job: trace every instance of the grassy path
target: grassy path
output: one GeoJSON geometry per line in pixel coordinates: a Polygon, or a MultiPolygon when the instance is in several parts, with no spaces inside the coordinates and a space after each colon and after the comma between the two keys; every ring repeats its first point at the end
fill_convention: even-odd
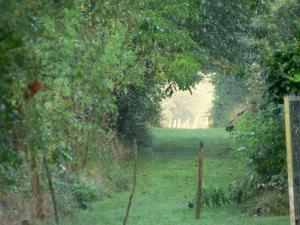
{"type": "MultiPolygon", "coordinates": [[[[204,187],[208,188],[216,185],[226,188],[230,182],[242,175],[244,171],[239,163],[228,156],[228,147],[230,144],[228,139],[222,130],[217,129],[195,130],[180,130],[156,128],[152,130],[154,137],[153,147],[142,154],[139,159],[138,166],[138,182],[137,187],[128,221],[128,225],[192,225],[196,224],[209,225],[286,225],[290,224],[287,217],[255,217],[243,216],[238,208],[234,205],[218,207],[204,207],[200,221],[195,221],[194,216],[194,209],[187,208],[187,202],[194,198],[196,189],[197,169],[196,164],[199,141],[203,140],[205,144],[206,156],[204,167],[204,187]]],[[[77,213],[63,222],[63,225],[121,225],[127,204],[129,193],[114,194],[112,197],[100,202],[95,203],[91,209],[77,213]]]]}

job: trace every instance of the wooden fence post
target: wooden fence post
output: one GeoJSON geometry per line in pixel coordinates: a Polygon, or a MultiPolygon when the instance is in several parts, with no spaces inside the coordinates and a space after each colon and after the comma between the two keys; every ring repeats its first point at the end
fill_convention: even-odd
{"type": "Polygon", "coordinates": [[[200,216],[202,204],[201,200],[202,196],[202,189],[203,175],[203,171],[204,153],[204,146],[202,140],[200,143],[199,157],[198,162],[198,184],[197,193],[196,202],[195,217],[196,219],[200,219],[200,216]]]}
{"type": "Polygon", "coordinates": [[[287,153],[288,175],[289,194],[290,208],[290,213],[291,225],[300,225],[300,162],[300,102],[300,96],[290,96],[284,98],[285,114],[286,139],[287,153]]]}
{"type": "Polygon", "coordinates": [[[133,179],[133,184],[132,189],[130,194],[127,208],[125,216],[123,221],[123,225],[125,225],[127,224],[127,220],[129,215],[129,213],[131,206],[132,200],[135,192],[136,186],[137,167],[137,157],[138,159],[137,150],[137,143],[135,138],[134,141],[134,151],[135,157],[134,162],[133,179]]]}

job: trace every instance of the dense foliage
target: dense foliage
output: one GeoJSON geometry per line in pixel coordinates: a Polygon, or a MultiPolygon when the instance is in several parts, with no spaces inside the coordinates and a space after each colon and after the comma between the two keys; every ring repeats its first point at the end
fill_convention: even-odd
{"type": "Polygon", "coordinates": [[[268,108],[257,113],[247,113],[240,122],[237,127],[237,131],[234,135],[235,141],[239,144],[236,148],[236,154],[240,155],[248,167],[250,167],[255,176],[259,177],[262,182],[273,180],[277,175],[286,175],[285,146],[283,113],[280,106],[270,105],[268,108]]]}
{"type": "MultiPolygon", "coordinates": [[[[275,98],[283,93],[298,93],[299,77],[299,43],[295,40],[298,23],[293,22],[286,38],[284,24],[298,18],[296,1],[279,1],[279,6],[263,1],[193,1],[157,1],[147,0],[135,2],[130,1],[60,0],[50,1],[42,0],[36,1],[0,0],[0,139],[0,198],[5,198],[13,192],[24,196],[18,198],[34,199],[35,204],[33,216],[41,220],[48,216],[43,208],[47,199],[48,188],[55,206],[54,189],[58,191],[58,206],[63,209],[71,200],[61,197],[60,193],[69,193],[72,199],[82,208],[88,207],[86,202],[94,198],[93,185],[100,189],[99,184],[89,184],[82,174],[92,166],[103,172],[97,174],[99,180],[104,180],[115,192],[128,188],[126,176],[120,164],[122,160],[131,158],[125,144],[137,139],[140,145],[148,143],[147,127],[158,121],[161,99],[171,96],[177,90],[191,90],[202,78],[199,72],[214,73],[217,93],[214,116],[219,117],[222,112],[224,117],[215,124],[222,125],[232,116],[231,109],[255,91],[244,88],[252,76],[249,72],[263,50],[274,47],[279,40],[290,42],[281,49],[277,49],[261,63],[265,74],[258,77],[266,80],[275,98]],[[267,12],[271,12],[272,22],[266,19],[267,12]],[[279,31],[274,32],[273,23],[278,24],[279,31]]],[[[256,142],[272,140],[264,135],[279,129],[281,122],[277,116],[267,123],[265,119],[271,116],[267,105],[266,110],[253,118],[247,117],[240,127],[241,135],[239,140],[252,149],[242,156],[254,160],[249,164],[255,172],[267,168],[269,177],[282,171],[283,158],[276,153],[273,158],[272,152],[280,148],[282,143],[273,143],[275,148],[262,149],[256,142]],[[271,154],[272,158],[263,168],[259,162],[271,154]],[[245,135],[255,131],[255,138],[245,140],[245,135]],[[253,121],[258,122],[264,129],[258,131],[253,121]],[[262,154],[262,158],[252,157],[257,153],[262,154]],[[281,164],[273,167],[273,161],[281,164]]],[[[263,99],[264,104],[268,105],[272,101],[263,99]]]]}
{"type": "Polygon", "coordinates": [[[248,98],[257,103],[257,112],[247,112],[236,127],[236,131],[233,135],[235,143],[235,153],[245,162],[249,169],[249,176],[240,185],[236,185],[235,197],[240,201],[259,196],[260,205],[268,204],[272,209],[272,213],[286,213],[287,203],[287,181],[286,162],[284,130],[283,97],[290,94],[299,94],[300,87],[298,79],[299,63],[299,27],[296,21],[300,20],[299,9],[299,2],[295,1],[276,1],[276,3],[269,8],[270,12],[268,16],[262,15],[252,20],[252,25],[254,32],[251,43],[256,46],[259,50],[256,60],[252,64],[248,66],[246,70],[250,74],[245,79],[247,84],[248,98]],[[274,201],[283,203],[279,207],[274,201]]]}
{"type": "Polygon", "coordinates": [[[267,78],[266,81],[267,82],[269,91],[272,96],[273,100],[280,103],[283,103],[283,96],[291,94],[298,95],[300,92],[300,46],[299,41],[295,42],[295,43],[283,46],[283,49],[276,49],[263,59],[264,67],[265,70],[264,73],[267,78]]]}
{"type": "Polygon", "coordinates": [[[49,176],[43,168],[49,163],[54,185],[54,189],[58,190],[58,206],[64,208],[69,206],[68,193],[82,208],[86,207],[87,201],[94,197],[92,190],[84,179],[79,178],[84,169],[95,165],[102,170],[99,178],[107,180],[108,186],[112,185],[112,190],[121,190],[127,188],[127,180],[118,164],[128,157],[128,151],[119,141],[129,142],[136,137],[143,144],[147,136],[147,125],[158,119],[159,113],[159,105],[161,98],[168,96],[176,89],[184,90],[192,88],[201,78],[197,73],[200,66],[196,51],[197,46],[188,32],[176,23],[178,8],[173,9],[164,4],[153,5],[147,1],[134,5],[129,2],[89,1],[85,0],[69,1],[10,1],[0,0],[1,15],[0,32],[0,75],[1,161],[0,169],[1,183],[1,198],[5,198],[12,191],[19,193],[27,193],[26,197],[35,199],[36,218],[42,219],[46,216],[42,206],[48,196],[43,194],[48,188],[47,180],[49,176]]]}

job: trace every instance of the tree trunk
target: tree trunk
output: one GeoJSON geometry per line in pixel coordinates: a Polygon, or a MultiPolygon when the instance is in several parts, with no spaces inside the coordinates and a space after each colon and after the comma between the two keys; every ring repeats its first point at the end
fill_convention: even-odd
{"type": "Polygon", "coordinates": [[[201,208],[202,204],[201,200],[202,198],[202,188],[203,174],[203,170],[204,152],[204,146],[202,142],[200,142],[199,160],[198,169],[198,187],[197,191],[196,204],[195,217],[196,219],[200,219],[201,208]]]}
{"type": "Polygon", "coordinates": [[[52,176],[48,165],[48,161],[46,157],[46,155],[44,155],[43,160],[45,168],[47,178],[48,182],[48,185],[52,200],[53,208],[54,212],[55,222],[57,224],[59,224],[59,216],[58,211],[56,198],[54,189],[52,180],[52,176]]]}

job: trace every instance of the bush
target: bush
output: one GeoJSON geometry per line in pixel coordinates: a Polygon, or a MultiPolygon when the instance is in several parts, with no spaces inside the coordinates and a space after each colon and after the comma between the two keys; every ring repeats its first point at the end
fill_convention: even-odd
{"type": "Polygon", "coordinates": [[[223,189],[217,186],[216,185],[213,189],[209,190],[204,189],[203,191],[202,198],[202,203],[207,206],[211,206],[218,207],[222,205],[229,204],[230,202],[230,198],[228,197],[223,189]]]}
{"type": "Polygon", "coordinates": [[[272,51],[262,59],[263,69],[264,67],[263,74],[266,78],[269,93],[271,94],[273,101],[283,103],[283,97],[286,95],[293,94],[297,95],[300,94],[300,41],[298,40],[294,43],[285,45],[278,49],[272,51]]]}
{"type": "Polygon", "coordinates": [[[286,177],[286,156],[285,145],[284,122],[283,112],[281,105],[271,104],[264,110],[262,110],[257,113],[247,113],[236,127],[236,131],[233,136],[234,138],[235,154],[239,155],[253,174],[257,178],[264,183],[274,180],[274,177],[286,177]]]}
{"type": "Polygon", "coordinates": [[[250,177],[244,178],[241,182],[237,183],[236,181],[229,185],[230,195],[230,199],[236,203],[241,206],[243,211],[250,215],[270,214],[273,215],[287,215],[289,207],[288,200],[288,194],[286,182],[274,181],[266,183],[262,183],[257,179],[253,176],[250,175],[250,177]],[[241,205],[242,201],[244,203],[241,205]],[[256,212],[259,210],[261,212],[256,212]]]}
{"type": "MultiPolygon", "coordinates": [[[[119,192],[125,191],[129,190],[130,185],[129,187],[130,178],[122,168],[118,165],[112,165],[114,166],[107,167],[104,171],[103,173],[104,175],[107,179],[112,191],[119,192]]],[[[131,170],[130,173],[131,175],[131,170]]]]}
{"type": "Polygon", "coordinates": [[[157,90],[155,90],[143,88],[134,88],[132,87],[127,95],[119,95],[117,99],[118,111],[119,114],[117,122],[117,131],[121,140],[126,144],[127,141],[131,142],[136,138],[139,146],[151,146],[151,136],[147,126],[157,122],[159,120],[160,108],[160,97],[156,94],[157,90]]]}
{"type": "Polygon", "coordinates": [[[91,185],[81,182],[77,182],[73,184],[71,188],[72,192],[73,195],[78,204],[79,208],[85,209],[88,207],[88,203],[92,201],[96,200],[97,196],[96,193],[96,189],[91,185]]]}
{"type": "Polygon", "coordinates": [[[64,214],[67,214],[71,212],[73,207],[77,207],[83,209],[87,209],[89,205],[89,203],[94,201],[100,198],[102,193],[101,191],[101,187],[96,186],[92,184],[82,181],[82,180],[75,176],[69,175],[69,176],[56,182],[57,197],[60,209],[60,211],[64,212],[64,214]]]}
{"type": "MultiPolygon", "coordinates": [[[[202,192],[201,201],[203,203],[201,204],[209,207],[210,206],[217,207],[231,203],[230,202],[230,197],[226,194],[224,190],[218,186],[216,186],[211,189],[204,188],[202,192]]],[[[194,199],[194,202],[196,202],[196,199],[194,199]]]]}
{"type": "Polygon", "coordinates": [[[287,194],[287,182],[285,177],[283,176],[276,176],[274,175],[272,179],[270,181],[266,182],[261,181],[260,177],[256,176],[252,173],[250,172],[245,178],[240,180],[239,182],[235,181],[230,184],[228,190],[229,188],[229,191],[230,199],[238,204],[257,198],[263,198],[264,196],[265,195],[273,192],[277,193],[281,193],[281,196],[286,196],[287,194]]]}
{"type": "Polygon", "coordinates": [[[234,182],[229,186],[231,199],[239,204],[248,201],[252,211],[254,205],[257,209],[262,209],[262,213],[275,214],[283,214],[287,211],[288,205],[283,203],[285,198],[287,199],[287,183],[286,160],[285,142],[284,125],[284,121],[282,105],[272,104],[256,113],[246,113],[237,126],[233,134],[234,144],[234,153],[245,163],[249,170],[247,176],[239,182],[234,182]]]}
{"type": "Polygon", "coordinates": [[[282,194],[282,193],[277,191],[273,191],[273,192],[266,193],[259,201],[259,204],[264,208],[266,213],[270,214],[279,215],[288,215],[289,210],[289,202],[288,193],[282,194]]]}

